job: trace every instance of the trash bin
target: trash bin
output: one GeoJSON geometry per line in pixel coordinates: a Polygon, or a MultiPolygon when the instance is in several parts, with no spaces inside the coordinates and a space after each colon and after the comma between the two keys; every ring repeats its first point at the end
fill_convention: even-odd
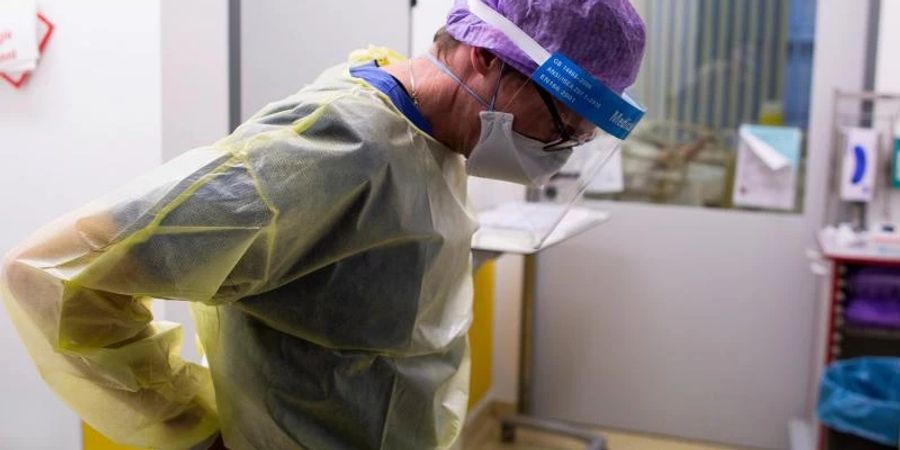
{"type": "Polygon", "coordinates": [[[869,357],[840,361],[833,364],[827,369],[821,381],[818,405],[818,418],[824,425],[838,434],[849,435],[896,450],[900,439],[900,358],[879,358],[869,357]]]}

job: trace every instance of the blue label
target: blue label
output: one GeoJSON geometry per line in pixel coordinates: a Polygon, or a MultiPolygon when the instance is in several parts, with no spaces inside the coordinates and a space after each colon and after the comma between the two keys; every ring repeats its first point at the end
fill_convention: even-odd
{"type": "Polygon", "coordinates": [[[607,87],[561,53],[556,53],[532,75],[532,79],[569,108],[611,135],[623,140],[627,137],[644,115],[644,111],[607,87]]]}

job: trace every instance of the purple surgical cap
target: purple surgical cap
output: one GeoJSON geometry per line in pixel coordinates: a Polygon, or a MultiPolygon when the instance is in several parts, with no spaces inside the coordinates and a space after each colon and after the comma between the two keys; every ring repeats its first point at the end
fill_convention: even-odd
{"type": "MultiPolygon", "coordinates": [[[[637,76],[645,46],[645,25],[628,0],[474,0],[481,1],[510,20],[551,53],[560,52],[578,64],[611,89],[620,93],[633,84],[637,76]]],[[[487,49],[528,77],[537,69],[537,65],[500,31],[482,21],[467,8],[467,0],[456,0],[447,20],[447,30],[451,36],[466,44],[487,49]]]]}

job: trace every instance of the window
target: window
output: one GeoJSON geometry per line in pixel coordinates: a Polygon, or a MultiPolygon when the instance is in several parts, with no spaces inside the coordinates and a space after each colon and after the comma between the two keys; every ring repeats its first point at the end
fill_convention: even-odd
{"type": "MultiPolygon", "coordinates": [[[[640,77],[630,92],[648,108],[647,116],[622,148],[622,167],[624,175],[624,191],[611,194],[588,193],[588,197],[717,208],[731,208],[736,156],[738,128],[743,124],[781,125],[806,129],[809,117],[811,74],[814,38],[816,0],[632,0],[647,24],[647,50],[640,77]]],[[[797,188],[803,185],[801,157],[797,188]]],[[[797,193],[797,212],[802,196],[797,193]]]]}

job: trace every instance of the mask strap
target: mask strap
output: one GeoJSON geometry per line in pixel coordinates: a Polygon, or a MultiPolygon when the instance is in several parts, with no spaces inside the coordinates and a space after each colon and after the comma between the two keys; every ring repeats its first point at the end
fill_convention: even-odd
{"type": "Polygon", "coordinates": [[[452,70],[430,53],[427,53],[426,56],[430,62],[452,79],[465,90],[468,94],[474,98],[487,110],[493,110],[493,104],[496,98],[496,94],[490,104],[486,102],[460,79],[452,70]]]}
{"type": "Polygon", "coordinates": [[[503,62],[500,69],[500,77],[498,80],[497,86],[491,100],[489,107],[489,111],[494,111],[495,107],[496,101],[498,97],[506,64],[507,63],[503,62]]]}

